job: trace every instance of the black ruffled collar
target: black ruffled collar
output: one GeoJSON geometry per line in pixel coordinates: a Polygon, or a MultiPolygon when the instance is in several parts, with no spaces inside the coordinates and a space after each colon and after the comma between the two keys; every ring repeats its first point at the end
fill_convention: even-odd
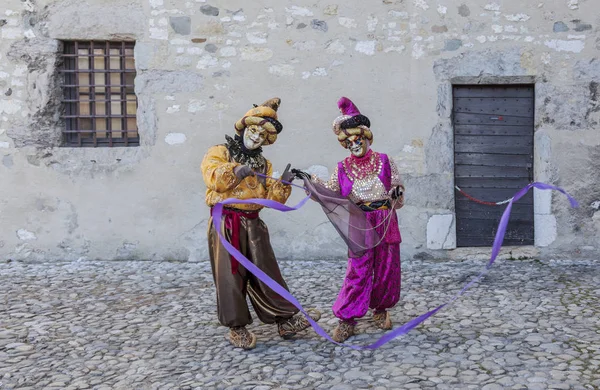
{"type": "Polygon", "coordinates": [[[262,154],[262,147],[253,150],[249,150],[244,146],[242,137],[236,135],[234,139],[227,135],[226,136],[226,146],[232,158],[238,163],[250,166],[254,171],[264,172],[266,169],[266,160],[262,154]]]}

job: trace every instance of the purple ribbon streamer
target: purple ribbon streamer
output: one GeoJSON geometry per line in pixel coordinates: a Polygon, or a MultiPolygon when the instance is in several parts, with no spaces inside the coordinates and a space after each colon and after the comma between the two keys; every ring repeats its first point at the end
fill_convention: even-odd
{"type": "Polygon", "coordinates": [[[503,242],[513,203],[517,201],[522,197],[533,187],[543,190],[556,190],[567,196],[572,207],[578,207],[577,201],[561,188],[543,183],[533,182],[517,192],[508,204],[501,218],[493,245],[491,257],[489,262],[483,271],[467,284],[452,298],[447,302],[407,322],[401,326],[386,333],[375,342],[365,346],[345,344],[334,341],[324,329],[319,326],[317,322],[313,320],[295,297],[261,270],[225,239],[221,232],[221,218],[224,205],[233,204],[252,204],[270,208],[283,212],[295,211],[299,209],[310,199],[310,195],[303,199],[295,206],[290,207],[275,201],[264,199],[252,199],[242,200],[230,198],[218,203],[213,206],[213,223],[222,243],[225,248],[237,261],[262,282],[282,297],[294,305],[300,312],[304,314],[316,333],[331,342],[343,346],[358,350],[376,349],[396,338],[406,334],[442,309],[455,301],[467,290],[487,273],[497,258],[503,242]]]}
{"type": "Polygon", "coordinates": [[[543,190],[555,190],[560,192],[567,196],[572,207],[575,208],[579,207],[578,202],[564,190],[558,187],[543,183],[537,182],[533,182],[528,185],[516,193],[512,199],[509,202],[501,218],[492,248],[492,252],[490,260],[486,268],[489,269],[495,261],[498,254],[501,248],[504,238],[513,203],[517,201],[521,198],[533,187],[543,190]]]}

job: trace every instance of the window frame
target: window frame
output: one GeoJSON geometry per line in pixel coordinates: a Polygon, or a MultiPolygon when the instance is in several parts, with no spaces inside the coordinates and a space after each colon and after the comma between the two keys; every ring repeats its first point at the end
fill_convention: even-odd
{"type": "Polygon", "coordinates": [[[134,88],[136,73],[134,55],[135,41],[64,40],[63,42],[61,74],[62,72],[63,110],[61,117],[65,122],[62,134],[62,147],[127,147],[140,145],[140,138],[137,123],[138,100],[134,88]]]}

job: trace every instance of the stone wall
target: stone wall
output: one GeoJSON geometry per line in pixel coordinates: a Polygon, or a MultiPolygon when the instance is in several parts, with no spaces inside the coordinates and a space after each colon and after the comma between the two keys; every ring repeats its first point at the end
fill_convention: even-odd
{"type": "MultiPolygon", "coordinates": [[[[391,155],[402,170],[406,184],[406,205],[400,212],[404,257],[437,258],[485,255],[490,250],[455,250],[452,119],[452,83],[536,83],[535,178],[567,188],[581,203],[579,210],[571,210],[563,196],[540,192],[535,199],[536,247],[521,249],[530,256],[598,256],[600,244],[600,100],[600,3],[594,0],[464,2],[415,0],[328,2],[300,0],[295,2],[264,1],[254,5],[247,1],[121,0],[2,0],[0,14],[0,257],[32,261],[87,259],[141,259],[202,261],[207,258],[205,231],[209,213],[203,202],[204,187],[198,166],[208,146],[223,141],[225,134],[233,134],[233,123],[254,103],[281,96],[280,118],[285,127],[276,144],[264,149],[278,171],[287,163],[325,175],[347,152],[337,144],[329,126],[337,114],[336,100],[348,95],[372,121],[375,149],[391,155]],[[128,148],[61,148],[59,53],[62,39],[136,40],[136,88],[141,146],[128,148]]],[[[300,212],[281,215],[268,210],[264,212],[278,257],[307,259],[345,256],[345,249],[317,205],[309,204],[300,212]]],[[[296,189],[290,203],[300,200],[304,194],[296,189]]]]}

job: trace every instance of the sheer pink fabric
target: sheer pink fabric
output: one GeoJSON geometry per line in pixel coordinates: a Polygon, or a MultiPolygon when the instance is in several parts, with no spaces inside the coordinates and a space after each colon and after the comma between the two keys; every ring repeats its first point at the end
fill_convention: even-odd
{"type": "Polygon", "coordinates": [[[353,202],[347,198],[331,190],[320,184],[304,179],[304,185],[311,194],[311,199],[319,203],[328,218],[348,247],[352,257],[358,257],[362,256],[370,249],[374,248],[380,242],[381,238],[371,222],[366,218],[366,213],[353,202]]]}

